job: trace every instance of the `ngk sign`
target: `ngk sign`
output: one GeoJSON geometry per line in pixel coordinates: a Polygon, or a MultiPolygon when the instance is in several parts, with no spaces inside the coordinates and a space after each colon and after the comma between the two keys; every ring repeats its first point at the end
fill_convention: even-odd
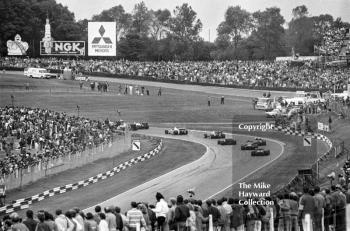
{"type": "Polygon", "coordinates": [[[83,41],[52,41],[51,44],[51,52],[49,53],[46,52],[42,41],[40,44],[40,55],[65,55],[70,56],[68,55],[75,56],[84,56],[85,54],[85,42],[83,41]]]}

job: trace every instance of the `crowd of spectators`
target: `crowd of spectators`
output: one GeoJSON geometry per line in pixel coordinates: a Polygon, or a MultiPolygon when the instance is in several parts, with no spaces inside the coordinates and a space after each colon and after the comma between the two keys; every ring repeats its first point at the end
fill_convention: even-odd
{"type": "Polygon", "coordinates": [[[340,230],[345,231],[345,209],[350,197],[350,191],[343,188],[339,185],[334,185],[329,189],[320,190],[318,186],[311,188],[305,186],[302,192],[298,193],[293,191],[270,198],[250,199],[246,198],[238,199],[231,198],[209,199],[204,201],[191,197],[185,199],[180,195],[167,201],[161,193],[156,193],[156,200],[154,204],[150,204],[143,202],[131,202],[129,211],[123,211],[117,206],[111,205],[102,209],[99,205],[95,207],[95,212],[83,212],[77,208],[70,209],[65,213],[57,208],[55,217],[46,211],[38,211],[36,220],[31,209],[26,211],[26,219],[21,219],[16,212],[3,217],[3,231],[126,231],[153,231],[157,230],[162,231],[174,230],[179,231],[209,231],[209,225],[213,227],[212,231],[271,231],[270,226],[274,225],[274,230],[282,231],[299,230],[306,227],[307,213],[310,217],[313,230],[340,230]],[[252,201],[257,203],[243,203],[252,201]],[[271,203],[263,203],[267,201],[271,203]]]}
{"type": "Polygon", "coordinates": [[[107,120],[104,122],[73,116],[69,116],[65,113],[61,112],[56,112],[45,109],[22,107],[0,107],[0,152],[5,156],[0,161],[0,174],[7,175],[12,173],[19,169],[25,169],[31,166],[37,165],[40,161],[53,159],[70,154],[74,154],[99,145],[102,143],[107,143],[113,140],[113,134],[116,130],[118,124],[107,120]]]}
{"type": "Polygon", "coordinates": [[[333,89],[335,84],[337,89],[345,89],[350,73],[349,69],[342,69],[328,68],[326,69],[313,67],[308,63],[302,66],[293,66],[286,62],[254,61],[223,61],[195,62],[191,61],[185,62],[144,62],[121,60],[72,60],[70,61],[52,58],[34,59],[6,58],[0,58],[0,67],[18,67],[22,68],[29,67],[45,67],[51,69],[58,69],[62,70],[66,67],[72,68],[78,72],[87,73],[98,72],[130,76],[145,77],[161,80],[165,79],[191,82],[196,83],[204,83],[250,87],[292,88],[316,88],[322,90],[329,89],[333,89]]]}
{"type": "MultiPolygon", "coordinates": [[[[344,42],[346,39],[346,29],[344,28],[338,28],[330,26],[325,27],[321,29],[322,28],[318,29],[323,31],[317,31],[317,32],[322,34],[323,39],[322,44],[318,47],[319,51],[326,55],[335,56],[339,56],[340,53],[343,46],[345,45],[344,42]]],[[[316,29],[320,27],[315,27],[316,29]]]]}

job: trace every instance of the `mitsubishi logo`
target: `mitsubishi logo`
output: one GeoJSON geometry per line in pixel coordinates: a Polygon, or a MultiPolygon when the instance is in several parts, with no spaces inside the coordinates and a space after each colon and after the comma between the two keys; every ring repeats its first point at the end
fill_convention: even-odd
{"type": "Polygon", "coordinates": [[[92,44],[97,44],[99,43],[102,38],[104,42],[104,43],[108,44],[112,44],[112,42],[110,38],[108,37],[103,37],[104,33],[105,35],[105,30],[103,26],[101,24],[101,28],[100,26],[99,31],[100,37],[95,37],[92,42],[92,44]]]}

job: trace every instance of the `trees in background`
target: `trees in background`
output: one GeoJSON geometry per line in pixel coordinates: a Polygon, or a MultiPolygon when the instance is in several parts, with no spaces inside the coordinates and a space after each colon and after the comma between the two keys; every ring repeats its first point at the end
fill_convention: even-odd
{"type": "Polygon", "coordinates": [[[222,60],[237,59],[272,59],[278,56],[291,55],[291,50],[302,55],[314,55],[314,45],[322,44],[324,34],[329,27],[341,28],[350,26],[348,22],[343,22],[341,18],[334,19],[331,15],[310,16],[306,5],[296,6],[291,13],[293,17],[290,22],[286,23],[278,7],[267,8],[263,11],[249,12],[239,6],[229,6],[225,12],[224,19],[217,27],[217,37],[214,43],[206,42],[199,35],[203,26],[194,9],[187,3],[177,6],[173,10],[167,9],[149,9],[144,2],[137,3],[131,12],[126,12],[122,5],[117,5],[87,19],[76,21],[73,13],[54,0],[1,0],[0,5],[0,55],[7,55],[6,41],[14,38],[15,34],[20,34],[23,40],[29,43],[29,49],[28,54],[35,57],[39,55],[39,43],[44,35],[45,18],[49,17],[52,31],[52,35],[55,40],[82,40],[87,42],[88,26],[88,21],[111,21],[116,22],[117,58],[123,58],[133,60],[207,60],[218,59],[222,60]]]}

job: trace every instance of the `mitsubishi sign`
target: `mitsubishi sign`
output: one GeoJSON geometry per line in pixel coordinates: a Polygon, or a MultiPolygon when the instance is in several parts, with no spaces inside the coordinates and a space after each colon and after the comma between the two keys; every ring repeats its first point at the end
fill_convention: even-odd
{"type": "Polygon", "coordinates": [[[73,56],[84,56],[85,54],[85,42],[83,41],[52,41],[51,44],[51,48],[49,51],[45,49],[44,42],[40,42],[40,55],[54,55],[73,56]]]}
{"type": "Polygon", "coordinates": [[[116,56],[116,22],[89,22],[88,25],[88,55],[91,56],[116,56]]]}

